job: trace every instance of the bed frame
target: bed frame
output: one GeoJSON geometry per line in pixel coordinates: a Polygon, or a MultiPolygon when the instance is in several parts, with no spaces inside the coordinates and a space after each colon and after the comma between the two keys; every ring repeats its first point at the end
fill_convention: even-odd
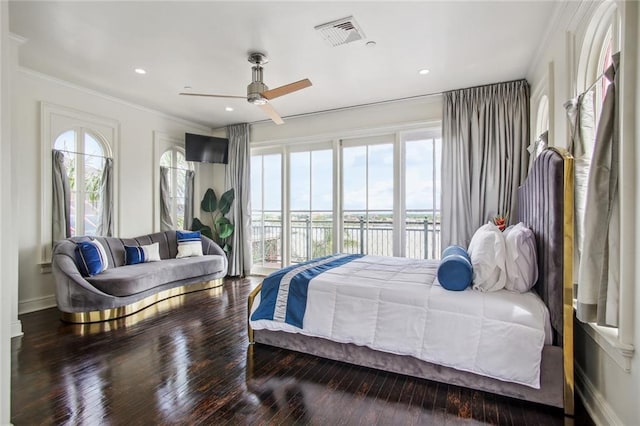
{"type": "MultiPolygon", "coordinates": [[[[563,408],[565,415],[574,416],[573,302],[573,194],[573,159],[566,151],[556,148],[548,148],[538,156],[525,182],[518,190],[518,207],[517,218],[532,229],[536,237],[539,277],[535,289],[548,307],[554,333],[553,344],[544,347],[542,355],[540,389],[502,381],[422,361],[410,356],[395,355],[352,344],[343,344],[319,338],[284,332],[248,329],[249,342],[269,345],[354,364],[461,386],[552,406],[563,408]]],[[[250,314],[254,298],[262,288],[260,284],[249,294],[248,309],[250,314]]]]}

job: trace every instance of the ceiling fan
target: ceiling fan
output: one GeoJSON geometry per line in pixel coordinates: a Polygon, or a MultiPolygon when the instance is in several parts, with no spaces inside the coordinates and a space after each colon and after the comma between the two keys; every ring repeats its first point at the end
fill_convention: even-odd
{"type": "Polygon", "coordinates": [[[283,124],[283,120],[277,112],[269,102],[271,100],[284,95],[303,89],[312,85],[310,79],[305,79],[281,86],[270,90],[263,82],[263,65],[269,61],[264,53],[255,52],[249,54],[248,61],[253,64],[252,69],[252,81],[247,87],[247,96],[220,95],[214,94],[190,93],[178,93],[181,95],[226,98],[238,98],[245,99],[250,103],[259,106],[275,124],[283,124]]]}

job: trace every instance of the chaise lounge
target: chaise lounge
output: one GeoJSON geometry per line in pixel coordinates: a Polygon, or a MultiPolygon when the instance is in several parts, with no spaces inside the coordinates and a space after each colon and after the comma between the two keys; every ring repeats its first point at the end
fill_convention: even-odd
{"type": "Polygon", "coordinates": [[[111,320],[132,314],[162,300],[185,293],[220,286],[227,271],[227,258],[222,249],[208,237],[201,236],[202,251],[203,255],[176,259],[178,245],[175,231],[165,231],[128,239],[109,237],[73,237],[57,242],[54,247],[52,262],[52,267],[56,288],[56,301],[64,321],[76,323],[84,323],[111,320]],[[108,266],[104,272],[91,276],[83,276],[76,255],[78,243],[89,241],[96,239],[105,249],[108,266]],[[127,265],[125,259],[125,246],[143,246],[158,242],[160,261],[127,265]]]}

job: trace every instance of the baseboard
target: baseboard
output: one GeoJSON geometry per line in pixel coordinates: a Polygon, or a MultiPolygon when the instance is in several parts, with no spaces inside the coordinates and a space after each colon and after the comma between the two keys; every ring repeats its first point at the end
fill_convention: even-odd
{"type": "Polygon", "coordinates": [[[23,334],[21,321],[17,319],[14,321],[12,321],[11,326],[11,338],[18,337],[22,336],[23,334]]]}
{"type": "Polygon", "coordinates": [[[57,306],[55,295],[52,295],[19,301],[18,306],[18,313],[19,315],[49,308],[57,306]]]}
{"type": "Polygon", "coordinates": [[[579,365],[575,364],[574,368],[575,378],[575,388],[576,392],[581,399],[586,410],[596,425],[623,425],[623,423],[616,414],[608,402],[585,374],[579,365]]]}

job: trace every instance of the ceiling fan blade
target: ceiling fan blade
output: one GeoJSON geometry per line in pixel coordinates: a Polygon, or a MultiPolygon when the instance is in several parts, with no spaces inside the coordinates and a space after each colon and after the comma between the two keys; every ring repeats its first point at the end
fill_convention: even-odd
{"type": "Polygon", "coordinates": [[[262,95],[265,98],[269,100],[303,89],[313,85],[309,79],[304,79],[299,81],[285,85],[263,92],[262,95]]]}
{"type": "Polygon", "coordinates": [[[210,94],[192,93],[191,93],[179,93],[179,95],[192,96],[210,97],[223,98],[231,98],[246,99],[246,96],[223,95],[210,94]]]}
{"type": "Polygon", "coordinates": [[[274,123],[279,125],[284,123],[284,122],[280,116],[270,103],[266,103],[265,104],[261,104],[259,105],[264,112],[269,116],[274,123]]]}

